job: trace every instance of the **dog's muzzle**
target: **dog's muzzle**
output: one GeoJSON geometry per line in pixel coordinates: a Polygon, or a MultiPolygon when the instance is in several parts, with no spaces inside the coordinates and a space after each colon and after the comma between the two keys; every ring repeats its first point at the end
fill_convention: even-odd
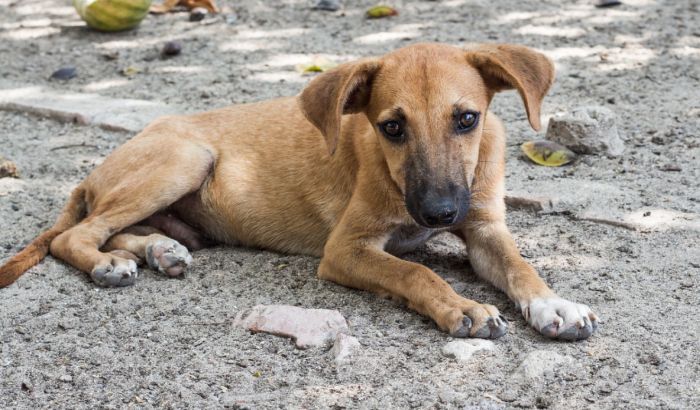
{"type": "Polygon", "coordinates": [[[415,189],[407,192],[405,200],[407,209],[416,222],[424,227],[433,228],[440,228],[452,226],[462,221],[466,216],[469,207],[470,193],[466,188],[451,184],[448,188],[441,190],[428,188],[420,189],[415,189]]]}

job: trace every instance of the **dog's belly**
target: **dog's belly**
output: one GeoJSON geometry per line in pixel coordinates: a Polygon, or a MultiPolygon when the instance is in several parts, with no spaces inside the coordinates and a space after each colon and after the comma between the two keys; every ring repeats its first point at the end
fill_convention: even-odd
{"type": "Polygon", "coordinates": [[[416,249],[422,245],[432,237],[445,230],[442,229],[433,229],[422,227],[418,225],[402,225],[393,232],[385,246],[385,250],[390,253],[396,255],[400,255],[404,253],[410,252],[416,249]]]}

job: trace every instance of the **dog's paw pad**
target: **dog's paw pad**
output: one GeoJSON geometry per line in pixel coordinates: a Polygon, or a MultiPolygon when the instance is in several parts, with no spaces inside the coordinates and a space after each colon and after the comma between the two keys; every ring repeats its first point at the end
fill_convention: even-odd
{"type": "Polygon", "coordinates": [[[508,325],[506,320],[500,315],[496,317],[489,317],[484,325],[473,333],[472,337],[490,339],[494,339],[499,338],[506,334],[508,325]]]}
{"type": "Polygon", "coordinates": [[[119,259],[120,260],[115,259],[109,264],[95,267],[92,271],[90,275],[93,280],[98,286],[105,287],[120,287],[133,285],[138,276],[137,265],[133,260],[119,259]]]}
{"type": "Polygon", "coordinates": [[[462,319],[462,323],[460,327],[455,331],[451,333],[451,336],[459,338],[465,338],[469,337],[472,326],[472,321],[468,316],[464,316],[462,319]]]}
{"type": "Polygon", "coordinates": [[[159,240],[147,246],[146,251],[146,257],[149,267],[160,272],[173,277],[182,275],[187,267],[192,263],[192,257],[186,248],[174,240],[159,240]]]}
{"type": "Polygon", "coordinates": [[[542,334],[550,338],[571,341],[587,339],[594,333],[598,326],[598,317],[592,312],[588,306],[572,302],[559,298],[548,298],[546,299],[536,299],[530,302],[527,306],[523,307],[523,314],[533,328],[537,330],[542,334]]]}

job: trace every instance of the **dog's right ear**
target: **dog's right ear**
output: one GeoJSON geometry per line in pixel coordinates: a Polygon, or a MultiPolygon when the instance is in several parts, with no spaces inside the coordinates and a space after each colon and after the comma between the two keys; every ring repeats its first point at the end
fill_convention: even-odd
{"type": "Polygon", "coordinates": [[[372,81],[380,66],[378,59],[365,59],[343,64],[314,78],[302,92],[298,98],[300,106],[307,119],[320,130],[324,137],[330,154],[335,152],[340,134],[341,116],[345,114],[361,112],[366,108],[370,98],[372,81]]]}

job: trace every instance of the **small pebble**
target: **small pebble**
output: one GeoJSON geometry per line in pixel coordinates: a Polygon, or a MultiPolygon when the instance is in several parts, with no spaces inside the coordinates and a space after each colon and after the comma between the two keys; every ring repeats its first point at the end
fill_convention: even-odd
{"type": "Polygon", "coordinates": [[[605,8],[618,6],[622,4],[622,2],[618,0],[600,0],[595,6],[595,7],[600,8],[605,8]]]}
{"type": "Polygon", "coordinates": [[[316,10],[332,11],[336,11],[340,9],[341,7],[341,1],[339,0],[319,0],[317,4],[312,8],[316,10]]]}
{"type": "Polygon", "coordinates": [[[68,80],[77,76],[77,69],[74,67],[69,67],[63,67],[57,70],[51,74],[51,78],[53,79],[62,80],[68,80]]]}
{"type": "Polygon", "coordinates": [[[59,377],[59,380],[62,382],[72,382],[73,380],[72,376],[66,374],[59,377]]]}
{"type": "Polygon", "coordinates": [[[191,10],[189,17],[189,21],[192,22],[197,22],[202,20],[206,17],[208,13],[207,9],[206,9],[202,7],[196,7],[191,10]]]}
{"type": "Polygon", "coordinates": [[[180,42],[174,41],[170,41],[166,42],[162,49],[161,54],[166,57],[170,57],[179,55],[180,54],[182,50],[182,46],[180,42]]]}

